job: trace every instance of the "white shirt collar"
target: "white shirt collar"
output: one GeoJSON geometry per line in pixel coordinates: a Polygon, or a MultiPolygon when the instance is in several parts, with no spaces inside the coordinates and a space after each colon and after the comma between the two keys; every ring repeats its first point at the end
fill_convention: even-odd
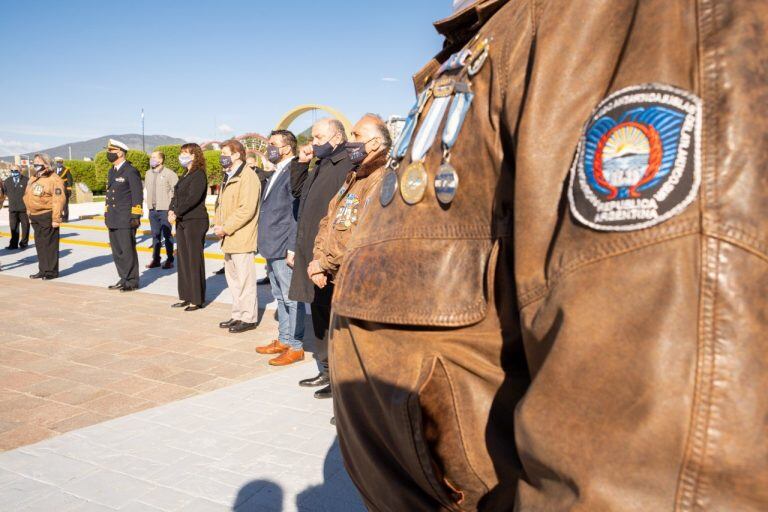
{"type": "Polygon", "coordinates": [[[118,171],[126,161],[127,160],[123,160],[119,165],[114,165],[115,171],[118,171]]]}
{"type": "Polygon", "coordinates": [[[267,188],[264,197],[266,198],[271,190],[274,183],[277,179],[281,172],[286,169],[293,159],[293,157],[287,159],[276,164],[276,170],[269,179],[267,184],[267,188]]]}

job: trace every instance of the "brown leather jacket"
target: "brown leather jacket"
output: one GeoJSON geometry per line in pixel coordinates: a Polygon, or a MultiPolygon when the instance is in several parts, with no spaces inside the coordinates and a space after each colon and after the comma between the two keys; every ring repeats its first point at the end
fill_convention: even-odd
{"type": "Polygon", "coordinates": [[[322,269],[328,272],[331,276],[335,276],[341,266],[350,238],[355,232],[361,219],[369,209],[370,204],[378,199],[374,194],[383,176],[384,167],[380,165],[372,171],[360,170],[350,172],[344,184],[335,197],[329,203],[327,215],[321,220],[318,234],[315,240],[313,255],[314,259],[318,261],[322,269]]]}
{"type": "MultiPolygon", "coordinates": [[[[521,465],[516,511],[654,511],[768,511],[768,259],[768,46],[768,4],[752,0],[485,0],[435,25],[446,37],[446,49],[414,77],[417,92],[431,84],[442,62],[463,46],[488,40],[488,59],[470,80],[475,99],[450,157],[462,180],[450,208],[441,207],[430,184],[422,201],[410,206],[398,196],[386,208],[375,201],[366,223],[355,236],[337,284],[334,312],[352,318],[400,325],[458,327],[474,324],[485,316],[489,298],[484,281],[494,248],[514,247],[509,253],[500,252],[495,290],[499,314],[518,334],[532,381],[515,410],[515,438],[521,465]],[[514,279],[499,280],[508,267],[514,279]]],[[[438,139],[424,160],[431,184],[442,157],[438,139]]]]}
{"type": "Polygon", "coordinates": [[[52,213],[52,222],[57,223],[61,223],[62,219],[62,212],[66,203],[66,191],[64,182],[54,171],[40,176],[35,176],[30,179],[23,198],[25,204],[27,208],[27,213],[31,216],[41,215],[48,213],[52,213]]]}

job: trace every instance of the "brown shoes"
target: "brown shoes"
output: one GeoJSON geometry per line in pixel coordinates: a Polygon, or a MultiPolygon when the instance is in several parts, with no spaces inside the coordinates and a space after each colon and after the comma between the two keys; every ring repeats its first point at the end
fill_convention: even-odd
{"type": "Polygon", "coordinates": [[[304,360],[304,350],[302,349],[295,350],[289,349],[273,359],[269,360],[269,364],[273,366],[285,366],[304,360]]]}
{"type": "Polygon", "coordinates": [[[278,340],[274,340],[269,344],[264,346],[256,347],[255,351],[260,354],[269,354],[267,355],[281,354],[287,351],[290,347],[282,343],[278,340]]]}

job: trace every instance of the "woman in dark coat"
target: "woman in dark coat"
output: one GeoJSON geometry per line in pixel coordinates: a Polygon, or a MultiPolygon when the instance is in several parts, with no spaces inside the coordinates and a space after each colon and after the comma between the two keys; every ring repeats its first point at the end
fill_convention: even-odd
{"type": "Polygon", "coordinates": [[[204,306],[206,285],[205,279],[204,248],[206,234],[209,228],[209,218],[205,204],[208,187],[205,158],[199,145],[192,143],[182,146],[179,161],[186,170],[174,188],[174,195],[169,208],[168,218],[171,223],[176,222],[178,274],[178,289],[180,302],[174,303],[172,307],[183,307],[185,311],[194,311],[204,306]]]}

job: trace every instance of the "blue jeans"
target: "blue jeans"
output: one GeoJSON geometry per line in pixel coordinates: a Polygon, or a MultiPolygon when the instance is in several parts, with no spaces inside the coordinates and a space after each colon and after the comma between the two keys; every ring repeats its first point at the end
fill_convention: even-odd
{"type": "Polygon", "coordinates": [[[168,219],[168,210],[153,210],[152,208],[149,212],[149,217],[153,241],[153,261],[159,262],[161,258],[160,254],[163,239],[164,239],[167,256],[168,261],[174,261],[174,241],[172,235],[172,229],[168,219]]]}
{"type": "Polygon", "coordinates": [[[305,309],[304,304],[287,299],[293,271],[288,265],[285,258],[267,259],[267,274],[271,285],[272,293],[277,303],[277,308],[279,327],[279,341],[295,350],[303,348],[305,309]]]}

